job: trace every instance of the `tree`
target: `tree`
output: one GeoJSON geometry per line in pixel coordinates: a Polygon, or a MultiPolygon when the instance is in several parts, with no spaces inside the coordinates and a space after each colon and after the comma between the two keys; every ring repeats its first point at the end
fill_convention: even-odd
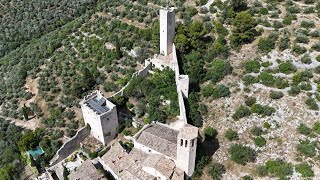
{"type": "Polygon", "coordinates": [[[22,112],[25,119],[26,120],[28,120],[28,109],[25,105],[25,103],[22,108],[22,112]]]}
{"type": "Polygon", "coordinates": [[[255,29],[254,29],[257,24],[256,20],[252,17],[252,15],[247,12],[240,12],[239,14],[238,12],[232,23],[234,27],[232,31],[231,39],[231,43],[233,47],[237,47],[240,45],[247,43],[252,42],[257,33],[255,29]]]}
{"type": "Polygon", "coordinates": [[[117,35],[115,35],[114,38],[114,42],[116,47],[116,51],[117,59],[120,59],[122,56],[121,47],[119,41],[119,39],[117,35]]]}
{"type": "Polygon", "coordinates": [[[218,133],[217,133],[216,129],[213,128],[209,126],[210,127],[206,127],[204,130],[206,140],[207,139],[212,139],[216,137],[218,133]]]}
{"type": "Polygon", "coordinates": [[[189,47],[189,41],[187,37],[183,34],[177,34],[175,37],[175,45],[178,50],[182,53],[184,53],[189,47]]]}
{"type": "Polygon", "coordinates": [[[233,0],[231,1],[230,2],[230,7],[232,7],[235,12],[238,12],[246,10],[248,7],[247,8],[247,4],[246,0],[233,0]]]}
{"type": "Polygon", "coordinates": [[[84,68],[83,69],[82,73],[81,86],[85,89],[83,90],[87,91],[93,88],[96,82],[95,81],[94,77],[88,67],[86,67],[84,68]]]}
{"type": "Polygon", "coordinates": [[[63,174],[64,180],[69,180],[68,175],[70,174],[66,167],[64,165],[63,167],[63,174]]]}

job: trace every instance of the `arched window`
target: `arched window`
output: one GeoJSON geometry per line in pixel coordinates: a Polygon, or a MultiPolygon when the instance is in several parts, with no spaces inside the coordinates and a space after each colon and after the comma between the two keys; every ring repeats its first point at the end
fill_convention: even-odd
{"type": "Polygon", "coordinates": [[[188,142],[189,141],[185,140],[185,147],[187,147],[188,142]]]}

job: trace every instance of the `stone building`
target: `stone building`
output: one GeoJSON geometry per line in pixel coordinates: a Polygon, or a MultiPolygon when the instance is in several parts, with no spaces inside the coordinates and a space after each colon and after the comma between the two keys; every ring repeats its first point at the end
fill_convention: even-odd
{"type": "Polygon", "coordinates": [[[90,159],[89,159],[85,161],[76,169],[76,170],[68,175],[68,178],[71,180],[107,180],[102,173],[98,171],[92,163],[90,159]]]}
{"type": "Polygon", "coordinates": [[[138,180],[152,180],[156,179],[163,180],[171,179],[174,180],[183,180],[187,177],[191,176],[194,171],[195,167],[196,150],[198,133],[198,128],[187,124],[178,131],[170,128],[169,126],[159,123],[153,123],[148,125],[147,125],[142,129],[133,137],[134,147],[129,153],[118,143],[115,143],[111,148],[100,160],[101,163],[105,170],[109,171],[116,179],[121,180],[137,179],[138,180]]]}
{"type": "Polygon", "coordinates": [[[175,34],[175,10],[172,8],[167,8],[165,9],[161,9],[160,12],[160,54],[166,56],[172,53],[172,45],[174,40],[175,34]]]}
{"type": "Polygon", "coordinates": [[[116,129],[118,125],[118,118],[116,105],[109,101],[98,91],[94,91],[94,92],[86,96],[82,102],[80,103],[84,120],[86,125],[89,124],[91,129],[91,135],[97,139],[104,145],[108,144],[109,142],[115,138],[116,134],[116,129]]]}

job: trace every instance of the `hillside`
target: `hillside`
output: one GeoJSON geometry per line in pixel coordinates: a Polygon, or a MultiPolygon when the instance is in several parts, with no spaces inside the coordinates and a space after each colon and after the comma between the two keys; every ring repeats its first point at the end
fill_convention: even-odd
{"type": "MultiPolygon", "coordinates": [[[[118,91],[130,80],[133,73],[142,67],[144,60],[159,52],[159,32],[158,11],[160,7],[171,6],[177,7],[177,24],[175,42],[178,51],[182,74],[188,74],[190,78],[190,92],[187,107],[189,123],[201,128],[202,137],[198,154],[196,172],[193,179],[238,179],[243,177],[256,179],[320,177],[320,156],[319,151],[320,119],[319,114],[320,92],[320,3],[315,0],[236,0],[232,1],[210,0],[183,0],[175,1],[145,0],[131,1],[127,0],[67,1],[34,1],[5,1],[0,3],[0,26],[0,98],[1,136],[9,133],[7,121],[11,121],[26,129],[12,140],[6,137],[0,144],[4,144],[21,142],[29,131],[38,128],[45,130],[35,134],[38,144],[45,146],[46,157],[36,162],[40,167],[45,167],[63,141],[72,137],[83,124],[79,102],[84,95],[95,89],[100,89],[107,97],[118,91]]],[[[165,109],[166,113],[149,113],[159,106],[160,100],[151,98],[158,92],[147,92],[149,84],[159,80],[160,75],[155,79],[145,81],[141,89],[135,89],[129,97],[124,97],[122,104],[142,122],[159,119],[163,121],[176,113],[176,109],[165,109]],[[138,90],[142,91],[143,101],[139,102],[138,90]]],[[[13,169],[20,168],[24,163],[18,155],[22,148],[17,146],[9,147],[15,151],[14,157],[0,150],[0,171],[9,174],[11,170],[4,164],[11,164],[13,169]],[[19,159],[19,164],[11,163],[11,159],[19,159]]],[[[169,93],[170,88],[159,87],[159,92],[166,93],[169,99],[176,96],[169,93]]],[[[129,124],[121,134],[138,131],[129,124]]],[[[16,177],[22,175],[15,171],[16,177]]],[[[135,84],[139,86],[139,78],[135,84]]]]}

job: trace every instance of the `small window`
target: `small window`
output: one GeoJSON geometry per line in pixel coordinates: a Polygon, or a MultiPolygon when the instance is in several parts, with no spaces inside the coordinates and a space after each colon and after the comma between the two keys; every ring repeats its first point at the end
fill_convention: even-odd
{"type": "Polygon", "coordinates": [[[183,146],[183,139],[181,139],[180,146],[183,146]]]}
{"type": "Polygon", "coordinates": [[[195,140],[193,138],[192,143],[192,148],[194,145],[195,140]]]}
{"type": "Polygon", "coordinates": [[[185,139],[185,147],[187,147],[188,143],[187,139],[186,141],[185,139]]]}

